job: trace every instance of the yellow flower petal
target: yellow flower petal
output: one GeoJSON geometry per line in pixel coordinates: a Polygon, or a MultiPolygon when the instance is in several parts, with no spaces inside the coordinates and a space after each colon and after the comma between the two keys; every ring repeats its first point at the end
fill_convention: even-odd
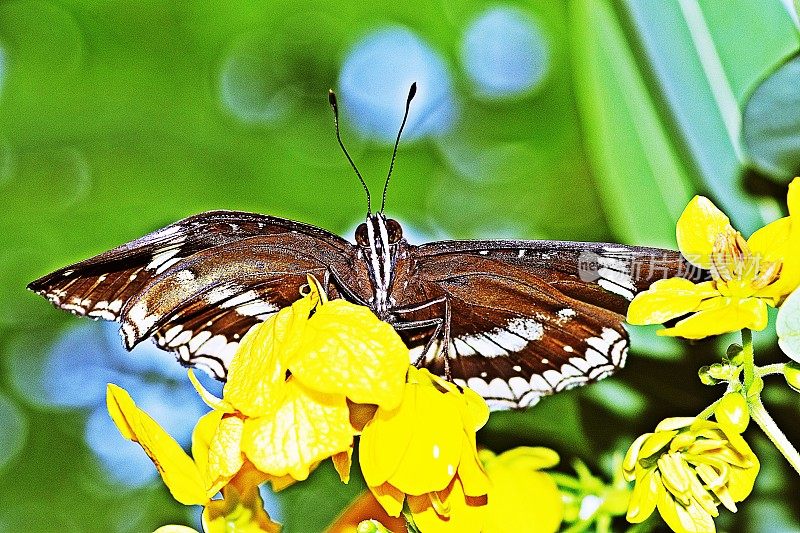
{"type": "MultiPolygon", "coordinates": [[[[382,453],[385,457],[381,462],[387,465],[396,464],[387,481],[406,494],[420,495],[445,489],[454,477],[461,457],[464,431],[461,414],[462,401],[455,393],[441,393],[430,383],[408,384],[397,416],[383,416],[380,409],[373,420],[365,427],[361,439],[361,447],[366,450],[366,456],[374,458],[382,453]],[[411,440],[403,439],[395,443],[386,438],[404,432],[411,435],[411,440]],[[382,449],[376,450],[376,445],[382,445],[382,449]]],[[[370,462],[361,462],[365,479],[381,481],[379,476],[368,471],[371,466],[370,462]]]]}
{"type": "Polygon", "coordinates": [[[716,298],[712,307],[694,314],[680,321],[672,328],[657,331],[659,335],[683,337],[689,339],[697,339],[747,328],[757,331],[763,330],[766,326],[768,321],[767,305],[762,299],[756,298],[716,298]]]}
{"type": "Polygon", "coordinates": [[[800,216],[800,177],[795,177],[790,184],[787,196],[787,205],[790,216],[800,216]]]}
{"type": "Polygon", "coordinates": [[[718,235],[732,231],[729,218],[708,199],[702,196],[695,196],[686,207],[677,223],[676,234],[679,249],[686,259],[694,265],[707,269],[711,267],[711,256],[714,244],[718,235]]]}
{"type": "Polygon", "coordinates": [[[782,249],[789,239],[792,226],[791,221],[791,217],[784,217],[762,227],[751,235],[747,242],[753,255],[760,261],[773,261],[783,257],[782,249]]]}
{"type": "Polygon", "coordinates": [[[636,472],[636,482],[630,498],[626,519],[631,523],[640,523],[647,519],[655,509],[658,498],[661,482],[660,475],[656,470],[651,468],[646,470],[642,469],[636,472]]]}
{"type": "Polygon", "coordinates": [[[309,387],[324,393],[346,395],[352,402],[375,404],[391,410],[398,405],[401,399],[409,360],[408,349],[392,326],[378,319],[367,307],[355,305],[344,300],[333,300],[319,307],[314,315],[309,319],[300,342],[284,355],[285,362],[294,377],[309,387]]]}
{"type": "Polygon", "coordinates": [[[454,476],[460,459],[463,443],[463,429],[459,416],[459,399],[450,393],[443,394],[430,387],[409,385],[417,388],[414,427],[406,430],[412,432],[412,438],[405,452],[400,468],[391,475],[388,481],[394,486],[407,494],[417,495],[445,489],[454,476]]]}
{"type": "Polygon", "coordinates": [[[671,529],[677,533],[716,533],[715,525],[712,517],[693,500],[689,506],[685,507],[677,502],[670,494],[663,485],[660,485],[657,506],[658,510],[662,517],[671,529]]]}
{"type": "Polygon", "coordinates": [[[359,461],[366,484],[371,487],[381,485],[386,482],[399,467],[410,444],[415,426],[416,406],[416,386],[407,385],[403,393],[402,403],[394,410],[378,409],[371,420],[364,427],[360,438],[359,461]]]}
{"type": "Polygon", "coordinates": [[[110,383],[107,388],[107,407],[110,415],[124,437],[140,444],[157,468],[163,480],[176,500],[184,505],[205,504],[208,500],[206,494],[205,479],[194,462],[183,450],[178,443],[161,428],[149,415],[139,409],[125,390],[110,383]]]}
{"type": "Polygon", "coordinates": [[[234,407],[228,402],[223,399],[218,398],[205,389],[205,388],[199,381],[195,375],[193,369],[188,369],[188,377],[200,397],[207,406],[217,411],[231,413],[235,411],[234,407]]]}
{"type": "Polygon", "coordinates": [[[561,495],[556,484],[550,475],[539,471],[538,468],[553,466],[558,462],[558,456],[554,451],[544,448],[521,447],[510,450],[486,461],[486,471],[491,484],[488,494],[488,503],[485,514],[483,533],[500,533],[510,531],[524,531],[534,533],[553,533],[558,530],[563,518],[563,505],[561,495]]]}
{"type": "Polygon", "coordinates": [[[353,447],[351,446],[348,450],[335,454],[331,457],[334,467],[339,475],[342,482],[346,484],[349,482],[352,459],[353,447]]]}
{"type": "Polygon", "coordinates": [[[537,447],[519,446],[506,451],[495,457],[493,453],[485,454],[489,450],[482,450],[482,459],[487,467],[497,462],[509,468],[516,469],[521,471],[538,470],[555,467],[560,461],[558,453],[551,449],[543,447],[537,447]]]}
{"type": "Polygon", "coordinates": [[[244,429],[244,420],[236,416],[225,416],[220,420],[215,433],[209,445],[207,469],[209,478],[215,485],[226,482],[236,475],[244,463],[244,459],[241,447],[242,436],[244,429]]]}
{"type": "Polygon", "coordinates": [[[198,533],[196,530],[187,526],[179,525],[166,525],[158,528],[152,533],[198,533]]]}
{"type": "Polygon", "coordinates": [[[192,457],[199,471],[204,477],[207,490],[206,495],[210,498],[220,490],[221,485],[213,483],[213,480],[209,478],[208,461],[210,446],[224,413],[220,411],[211,411],[200,418],[195,426],[192,436],[192,457]]]}
{"type": "Polygon", "coordinates": [[[400,517],[405,499],[405,494],[387,483],[369,487],[374,496],[389,516],[394,517],[400,517]]]}
{"type": "Polygon", "coordinates": [[[782,266],[778,280],[758,294],[780,298],[790,293],[800,285],[800,178],[795,178],[790,185],[787,197],[787,203],[790,215],[773,222],[755,232],[749,239],[748,243],[759,261],[782,261],[782,266]]]}
{"type": "Polygon", "coordinates": [[[489,490],[490,483],[480,458],[476,449],[474,435],[470,436],[465,434],[462,446],[462,454],[457,471],[458,475],[461,480],[464,491],[467,496],[485,496],[489,490]]]}
{"type": "Polygon", "coordinates": [[[636,438],[627,451],[622,463],[623,473],[626,481],[633,481],[636,477],[636,469],[640,456],[640,452],[642,447],[645,442],[654,433],[646,433],[636,438]]]}
{"type": "Polygon", "coordinates": [[[460,480],[457,476],[453,481],[446,496],[449,512],[447,516],[443,516],[437,513],[436,509],[428,495],[414,496],[408,496],[408,505],[418,529],[426,533],[458,533],[481,532],[486,511],[485,500],[471,498],[464,495],[460,480]]]}
{"type": "MultiPolygon", "coordinates": [[[[478,393],[468,388],[464,388],[462,393],[465,404],[463,411],[464,427],[472,431],[477,431],[485,425],[489,418],[490,411],[486,402],[478,393]]],[[[442,380],[437,375],[431,377],[442,380]]],[[[426,369],[424,372],[428,372],[426,369]]]]}
{"type": "Polygon", "coordinates": [[[648,290],[638,294],[630,304],[627,315],[627,321],[634,325],[660,324],[672,319],[695,311],[703,300],[720,295],[711,282],[696,284],[680,277],[655,281],[648,290]]]}
{"type": "Polygon", "coordinates": [[[286,368],[281,362],[279,355],[283,348],[282,341],[286,335],[292,316],[292,307],[283,309],[271,318],[251,328],[242,340],[229,368],[228,378],[223,391],[224,400],[232,405],[239,411],[249,417],[255,417],[271,413],[283,399],[286,368]]]}
{"type": "Polygon", "coordinates": [[[259,470],[274,476],[290,475],[299,480],[307,478],[312,467],[320,461],[340,452],[348,450],[352,443],[354,431],[349,422],[349,413],[344,396],[322,394],[308,389],[291,377],[286,383],[286,393],[281,405],[269,416],[246,420],[241,449],[259,470]]]}

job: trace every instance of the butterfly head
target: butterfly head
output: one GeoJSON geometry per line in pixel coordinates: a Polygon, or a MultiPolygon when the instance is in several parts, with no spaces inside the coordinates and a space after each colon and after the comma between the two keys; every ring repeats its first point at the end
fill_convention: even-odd
{"type": "Polygon", "coordinates": [[[364,222],[357,227],[355,234],[356,243],[362,250],[374,289],[373,305],[376,312],[380,313],[388,309],[388,295],[394,276],[394,269],[397,259],[399,245],[404,242],[402,228],[398,221],[386,217],[382,212],[369,214],[364,222]]]}

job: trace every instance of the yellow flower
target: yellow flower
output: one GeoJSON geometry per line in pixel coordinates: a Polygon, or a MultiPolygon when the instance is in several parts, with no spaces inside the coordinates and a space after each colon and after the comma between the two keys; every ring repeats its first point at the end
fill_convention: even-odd
{"type": "Polygon", "coordinates": [[[670,418],[661,422],[654,432],[640,436],[630,447],[623,462],[623,473],[626,479],[635,482],[628,509],[627,518],[629,522],[638,523],[648,518],[656,508],[672,530],[681,533],[715,532],[714,518],[719,514],[717,508],[720,503],[731,511],[736,512],[735,502],[741,501],[751,493],[760,463],[743,438],[732,426],[702,419],[688,418],[670,418]]]}
{"type": "Polygon", "coordinates": [[[678,321],[674,327],[658,331],[659,335],[678,336],[694,339],[744,329],[763,330],[767,324],[767,306],[775,307],[800,284],[800,178],[796,178],[790,185],[787,200],[789,215],[763,227],[746,240],[730,224],[729,218],[705,197],[696,196],[685,209],[677,224],[677,239],[680,251],[689,262],[698,267],[711,270],[712,281],[697,284],[682,278],[659,280],[632,301],[628,311],[628,322],[639,325],[661,323],[687,315],[691,315],[678,321]]]}
{"type": "Polygon", "coordinates": [[[350,422],[378,408],[396,409],[403,397],[409,357],[407,348],[391,326],[379,320],[369,309],[338,300],[329,302],[313,277],[309,277],[309,294],[247,333],[232,361],[222,400],[205,391],[190,371],[189,376],[202,398],[213,410],[199,420],[193,435],[192,458],[145,413],[137,408],[126,391],[109,384],[108,410],[124,436],[139,443],[157,466],[174,497],[182,503],[204,505],[204,524],[207,531],[223,531],[226,524],[237,523],[237,531],[272,531],[268,518],[260,507],[257,485],[269,480],[277,490],[306,477],[322,460],[331,457],[344,482],[348,480],[354,435],[359,431],[350,422]],[[221,489],[224,500],[210,500],[221,489]],[[375,404],[371,410],[355,401],[375,404]]]}
{"type": "Polygon", "coordinates": [[[418,370],[412,366],[408,372],[408,379],[401,404],[392,410],[380,407],[364,428],[361,438],[359,459],[365,480],[375,496],[390,516],[399,516],[406,499],[415,521],[425,533],[440,531],[480,531],[481,517],[489,482],[478,460],[474,433],[487,422],[489,412],[485,400],[469,389],[459,390],[456,386],[424,370],[418,370]]]}
{"type": "Polygon", "coordinates": [[[525,531],[531,533],[554,533],[558,530],[563,518],[564,508],[561,495],[555,482],[550,475],[540,470],[555,466],[559,461],[558,455],[552,450],[545,448],[518,447],[497,455],[488,450],[480,450],[479,455],[490,481],[483,533],[500,533],[510,531],[525,531]]]}
{"type": "Polygon", "coordinates": [[[260,471],[275,477],[289,476],[296,480],[304,480],[320,461],[332,456],[343,480],[348,479],[353,436],[359,432],[352,426],[348,401],[370,403],[393,410],[401,400],[409,358],[407,348],[391,326],[379,320],[368,308],[340,300],[329,301],[314,279],[309,277],[310,294],[248,331],[233,359],[221,401],[199,389],[206,402],[215,410],[225,414],[217,439],[220,445],[211,447],[209,463],[222,463],[220,471],[227,475],[233,475],[246,458],[260,471]]]}
{"type": "MultiPolygon", "coordinates": [[[[279,525],[272,522],[264,509],[257,486],[266,479],[262,474],[248,471],[226,480],[224,486],[210,476],[205,462],[214,433],[222,418],[219,413],[212,411],[198,421],[192,436],[192,451],[194,459],[185,453],[178,443],[169,435],[146,413],[137,407],[127,392],[115,385],[109,383],[107,391],[107,404],[109,413],[124,437],[139,443],[154,463],[174,498],[182,504],[206,506],[203,513],[204,530],[208,533],[223,533],[228,531],[226,523],[236,523],[236,531],[249,532],[276,532],[280,530],[279,525]],[[222,489],[223,500],[210,499],[222,489]]],[[[181,531],[180,526],[165,526],[161,531],[181,531]]]]}

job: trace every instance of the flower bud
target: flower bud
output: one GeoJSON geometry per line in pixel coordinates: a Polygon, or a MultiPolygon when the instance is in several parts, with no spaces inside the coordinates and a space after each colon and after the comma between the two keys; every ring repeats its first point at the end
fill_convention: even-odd
{"type": "Polygon", "coordinates": [[[793,389],[798,392],[800,392],[800,363],[794,362],[790,362],[785,364],[783,372],[784,377],[788,385],[793,389]]]}
{"type": "Polygon", "coordinates": [[[742,433],[748,425],[750,418],[748,406],[744,397],[739,392],[733,392],[725,395],[716,406],[715,411],[715,419],[723,426],[728,427],[734,430],[738,433],[742,433]]]}

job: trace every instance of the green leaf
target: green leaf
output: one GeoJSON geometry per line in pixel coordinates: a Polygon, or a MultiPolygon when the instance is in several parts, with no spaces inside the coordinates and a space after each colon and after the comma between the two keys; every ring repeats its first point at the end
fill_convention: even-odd
{"type": "Polygon", "coordinates": [[[785,301],[779,310],[776,325],[779,345],[785,354],[794,360],[800,362],[800,290],[795,290],[785,301]]]}
{"type": "Polygon", "coordinates": [[[584,123],[587,148],[590,153],[601,199],[613,230],[623,241],[669,246],[674,246],[674,224],[692,195],[691,181],[658,110],[658,103],[652,99],[620,22],[608,3],[594,0],[580,0],[572,3],[572,47],[574,52],[577,99],[584,123]]]}
{"type": "Polygon", "coordinates": [[[590,445],[583,424],[582,411],[577,394],[557,394],[543,399],[535,408],[516,411],[499,411],[492,413],[486,425],[480,432],[479,440],[494,449],[503,449],[515,445],[552,445],[566,450],[587,449],[590,445]]]}
{"type": "Polygon", "coordinates": [[[586,140],[598,182],[602,185],[604,204],[614,231],[623,238],[647,242],[672,243],[671,223],[696,184],[711,192],[715,200],[730,215],[737,228],[748,234],[765,223],[755,201],[744,192],[740,177],[746,161],[740,141],[742,102],[759,80],[798,49],[798,34],[789,14],[781,2],[754,2],[750,0],[654,3],[579,1],[572,6],[577,99],[585,122],[586,140]],[[743,40],[740,35],[756,33],[764,38],[743,40]]]}
{"type": "Polygon", "coordinates": [[[757,167],[777,180],[787,183],[800,171],[800,93],[797,89],[800,85],[800,58],[795,58],[782,66],[765,80],[752,94],[745,109],[743,135],[750,156],[757,167]]]}

